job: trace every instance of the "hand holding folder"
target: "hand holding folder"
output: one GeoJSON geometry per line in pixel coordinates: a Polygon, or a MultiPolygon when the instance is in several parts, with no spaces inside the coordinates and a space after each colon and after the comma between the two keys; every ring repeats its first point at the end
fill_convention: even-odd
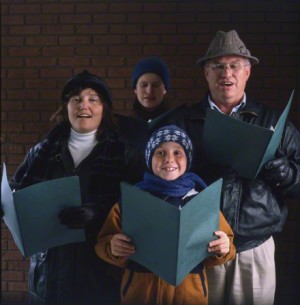
{"type": "Polygon", "coordinates": [[[295,91],[293,91],[286,107],[273,130],[241,121],[232,117],[211,109],[207,109],[202,139],[202,149],[212,164],[216,164],[224,166],[228,166],[237,171],[240,176],[252,179],[256,177],[265,163],[273,159],[280,143],[283,131],[293,97],[295,91]]]}
{"type": "Polygon", "coordinates": [[[61,224],[58,217],[59,212],[64,208],[70,206],[81,206],[81,201],[79,181],[78,176],[75,176],[41,182],[23,189],[12,192],[9,185],[7,177],[5,164],[3,164],[3,170],[1,186],[1,202],[4,213],[3,219],[11,233],[16,244],[23,256],[29,256],[46,250],[50,248],[70,243],[81,242],[85,240],[85,231],[82,229],[72,230],[61,224]]]}
{"type": "Polygon", "coordinates": [[[177,286],[193,268],[211,254],[208,251],[208,245],[214,238],[213,233],[219,229],[220,199],[221,195],[222,179],[219,179],[186,203],[184,207],[180,209],[163,200],[152,195],[134,186],[125,183],[121,183],[122,198],[122,229],[123,233],[130,237],[136,251],[129,258],[144,266],[171,284],[177,286]]]}

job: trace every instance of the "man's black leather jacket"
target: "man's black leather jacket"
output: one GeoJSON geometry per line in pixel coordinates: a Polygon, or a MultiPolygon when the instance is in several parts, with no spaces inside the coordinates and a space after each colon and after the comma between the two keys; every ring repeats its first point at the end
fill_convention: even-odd
{"type": "MultiPolygon", "coordinates": [[[[235,234],[234,242],[238,252],[244,251],[255,247],[261,244],[273,234],[281,231],[286,220],[287,216],[287,208],[285,204],[284,198],[291,197],[300,197],[300,135],[298,130],[289,122],[286,123],[281,142],[280,147],[286,155],[293,170],[293,181],[287,185],[280,187],[275,187],[268,184],[264,179],[262,174],[259,174],[257,178],[253,180],[237,176],[233,171],[228,168],[213,165],[209,164],[201,148],[201,138],[205,117],[206,109],[210,107],[207,96],[201,102],[192,106],[184,113],[179,117],[175,118],[173,122],[185,129],[191,138],[194,146],[194,154],[193,165],[191,170],[200,175],[209,184],[221,177],[224,179],[222,196],[221,209],[225,217],[231,226],[235,234]]],[[[247,99],[246,106],[233,115],[238,119],[249,123],[267,128],[275,127],[280,115],[279,111],[271,110],[263,104],[247,99]]]]}

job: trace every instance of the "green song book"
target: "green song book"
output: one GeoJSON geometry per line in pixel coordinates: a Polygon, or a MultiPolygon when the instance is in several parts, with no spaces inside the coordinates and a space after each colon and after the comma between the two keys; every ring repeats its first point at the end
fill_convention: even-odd
{"type": "Polygon", "coordinates": [[[150,194],[136,187],[123,182],[121,183],[122,199],[122,231],[130,237],[137,251],[129,258],[142,265],[174,286],[178,286],[190,271],[211,254],[207,251],[208,243],[217,238],[212,234],[219,229],[220,202],[222,183],[222,179],[219,179],[194,197],[181,208],[178,208],[165,201],[150,194]]]}
{"type": "Polygon", "coordinates": [[[81,206],[81,200],[79,180],[78,176],[75,176],[41,182],[25,188],[16,191],[12,191],[8,182],[5,163],[3,169],[1,187],[1,203],[4,214],[3,219],[11,233],[15,243],[23,256],[27,257],[37,253],[42,252],[50,248],[70,243],[83,242],[85,239],[85,232],[83,229],[73,230],[64,225],[61,225],[57,215],[63,208],[73,206],[81,206]]]}

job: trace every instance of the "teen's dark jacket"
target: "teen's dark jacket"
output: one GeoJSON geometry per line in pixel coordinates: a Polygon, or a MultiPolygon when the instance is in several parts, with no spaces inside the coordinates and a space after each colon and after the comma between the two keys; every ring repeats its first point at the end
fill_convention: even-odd
{"type": "MultiPolygon", "coordinates": [[[[87,305],[112,304],[119,293],[119,288],[108,275],[111,267],[95,255],[94,246],[97,235],[109,211],[120,195],[119,182],[123,179],[124,165],[124,155],[123,146],[118,140],[114,133],[104,131],[98,138],[99,143],[94,148],[87,158],[76,168],[74,168],[73,160],[68,149],[67,143],[71,125],[63,123],[54,128],[44,140],[29,150],[24,161],[17,170],[11,182],[12,187],[19,189],[42,181],[76,175],[80,177],[80,183],[82,199],[82,204],[94,205],[99,212],[95,220],[86,229],[86,242],[69,244],[50,249],[31,257],[29,275],[29,287],[31,304],[38,305],[87,305]]],[[[41,196],[40,208],[43,209],[43,201],[41,196]]]]}
{"type": "MultiPolygon", "coordinates": [[[[298,130],[289,122],[286,123],[281,142],[280,147],[287,157],[294,171],[293,179],[291,183],[285,186],[279,187],[272,187],[265,181],[262,174],[258,176],[255,180],[246,179],[238,176],[232,171],[223,167],[210,165],[205,157],[201,148],[201,138],[205,117],[206,109],[210,107],[208,100],[208,95],[199,103],[193,105],[184,113],[180,117],[174,118],[172,123],[175,123],[186,131],[189,135],[193,143],[194,147],[193,165],[191,170],[203,178],[208,184],[222,177],[224,178],[221,209],[226,219],[233,230],[235,236],[234,243],[238,252],[244,251],[255,247],[261,244],[275,233],[282,231],[285,222],[287,217],[287,209],[284,198],[291,197],[300,197],[300,135],[298,130]]],[[[270,109],[263,104],[252,100],[247,97],[247,101],[246,106],[236,113],[234,117],[248,123],[261,126],[266,128],[275,127],[281,113],[270,109]]]]}

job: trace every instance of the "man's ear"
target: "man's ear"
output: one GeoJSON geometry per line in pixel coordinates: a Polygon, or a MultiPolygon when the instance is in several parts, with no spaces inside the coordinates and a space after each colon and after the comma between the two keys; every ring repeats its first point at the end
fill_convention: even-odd
{"type": "Polygon", "coordinates": [[[208,76],[209,71],[210,70],[204,67],[203,70],[204,77],[206,78],[206,81],[208,76]]]}

